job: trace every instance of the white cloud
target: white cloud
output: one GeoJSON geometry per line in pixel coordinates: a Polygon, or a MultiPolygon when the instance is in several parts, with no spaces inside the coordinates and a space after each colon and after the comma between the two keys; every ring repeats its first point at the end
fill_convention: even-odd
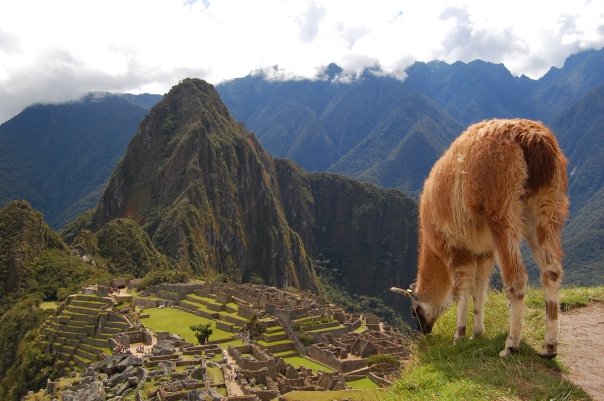
{"type": "Polygon", "coordinates": [[[553,65],[560,67],[567,56],[577,51],[604,46],[604,2],[564,0],[507,1],[407,0],[403,1],[375,0],[370,2],[327,0],[226,0],[220,1],[170,0],[3,0],[0,4],[0,122],[33,103],[74,99],[89,91],[119,91],[163,93],[185,76],[196,76],[215,83],[267,68],[275,78],[312,77],[331,61],[341,65],[349,75],[378,64],[384,72],[404,78],[404,69],[415,60],[470,61],[477,58],[506,65],[513,73],[539,77],[553,65]]]}

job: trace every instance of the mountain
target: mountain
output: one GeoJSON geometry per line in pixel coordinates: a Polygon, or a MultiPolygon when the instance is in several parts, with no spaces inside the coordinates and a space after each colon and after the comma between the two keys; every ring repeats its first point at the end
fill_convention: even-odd
{"type": "Polygon", "coordinates": [[[365,138],[354,147],[343,157],[330,167],[329,171],[337,172],[360,180],[378,183],[385,187],[396,188],[407,194],[418,195],[423,185],[423,181],[434,163],[457,134],[461,128],[445,111],[425,96],[405,90],[395,102],[385,110],[379,123],[369,132],[365,138]]]}
{"type": "Polygon", "coordinates": [[[147,106],[160,98],[156,95],[126,95],[91,94],[79,101],[53,105],[36,105],[28,108],[0,126],[0,207],[13,199],[27,199],[34,207],[42,212],[51,226],[58,228],[97,203],[108,177],[124,151],[139,123],[148,111],[147,106]]]}
{"type": "Polygon", "coordinates": [[[604,277],[601,273],[604,269],[604,117],[604,84],[601,84],[559,115],[553,126],[558,135],[562,147],[569,160],[569,194],[571,201],[571,219],[564,232],[564,243],[568,268],[567,280],[586,285],[604,281],[604,277]]]}
{"type": "Polygon", "coordinates": [[[95,257],[96,263],[86,262],[79,256],[72,253],[59,235],[46,224],[41,213],[35,210],[25,201],[13,201],[0,209],[0,400],[19,400],[29,389],[43,387],[51,373],[52,358],[40,332],[41,325],[52,312],[38,306],[44,301],[61,301],[84,285],[109,281],[109,276],[104,266],[108,263],[95,257]]]}
{"type": "Polygon", "coordinates": [[[23,281],[28,278],[28,265],[45,250],[54,249],[66,251],[67,248],[60,236],[50,229],[39,212],[33,210],[26,201],[13,201],[0,210],[0,301],[7,295],[15,292],[23,285],[23,281]]]}
{"type": "Polygon", "coordinates": [[[550,121],[582,97],[604,82],[604,49],[581,52],[570,56],[566,59],[562,68],[552,67],[547,74],[537,81],[537,86],[533,95],[534,101],[539,110],[539,114],[544,121],[550,121]]]}
{"type": "Polygon", "coordinates": [[[450,113],[464,127],[468,125],[485,119],[497,117],[501,118],[516,117],[537,118],[536,108],[531,98],[535,82],[525,77],[518,78],[513,76],[503,64],[494,64],[478,60],[468,63],[457,62],[451,65],[440,61],[435,61],[427,63],[415,63],[406,70],[407,76],[404,86],[415,90],[434,100],[450,113]]]}
{"type": "Polygon", "coordinates": [[[416,255],[416,204],[397,191],[388,191],[330,174],[308,174],[289,162],[273,160],[252,135],[232,119],[214,87],[200,80],[185,79],[164,96],[143,121],[113,175],[88,225],[94,231],[101,230],[117,218],[129,218],[143,226],[155,246],[178,268],[204,275],[224,274],[237,281],[248,282],[254,275],[271,285],[319,291],[320,287],[315,270],[315,260],[323,260],[326,254],[331,254],[330,268],[357,274],[367,278],[363,283],[352,275],[341,285],[365,295],[385,294],[392,283],[406,283],[414,274],[416,255]],[[390,227],[383,231],[377,227],[390,227]]]}

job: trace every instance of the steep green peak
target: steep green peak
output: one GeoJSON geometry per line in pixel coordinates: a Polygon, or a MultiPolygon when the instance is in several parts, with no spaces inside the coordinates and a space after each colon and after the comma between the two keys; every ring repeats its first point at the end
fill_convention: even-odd
{"type": "Polygon", "coordinates": [[[161,127],[164,133],[178,133],[194,124],[202,127],[207,132],[223,131],[227,127],[233,126],[233,121],[228,110],[220,98],[219,94],[212,85],[200,79],[194,78],[186,78],[173,87],[156,106],[152,109],[151,114],[162,120],[161,127]]]}

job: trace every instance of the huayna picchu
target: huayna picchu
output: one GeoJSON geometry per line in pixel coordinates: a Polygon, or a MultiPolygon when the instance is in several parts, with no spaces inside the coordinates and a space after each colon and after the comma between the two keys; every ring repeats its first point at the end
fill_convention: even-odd
{"type": "Polygon", "coordinates": [[[382,297],[395,305],[398,301],[387,292],[391,282],[405,283],[413,277],[416,258],[416,203],[395,190],[385,190],[331,174],[308,174],[290,162],[272,159],[259,144],[254,136],[232,118],[213,87],[200,79],[185,79],[171,89],[143,121],[114,172],[98,206],[92,215],[69,229],[72,237],[82,226],[98,232],[115,218],[129,218],[143,227],[157,250],[167,256],[171,267],[196,275],[212,276],[221,273],[236,282],[249,282],[253,277],[280,288],[291,287],[318,292],[322,291],[315,268],[318,262],[337,277],[346,277],[337,283],[350,293],[382,297]]]}

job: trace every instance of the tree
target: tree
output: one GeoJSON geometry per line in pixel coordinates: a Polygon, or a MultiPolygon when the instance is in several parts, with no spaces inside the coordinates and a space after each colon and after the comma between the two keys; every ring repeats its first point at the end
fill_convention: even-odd
{"type": "Polygon", "coordinates": [[[213,330],[210,323],[206,324],[191,325],[190,328],[193,332],[199,343],[200,344],[205,344],[210,336],[213,332],[213,330]]]}
{"type": "Polygon", "coordinates": [[[266,324],[259,321],[255,313],[250,320],[244,324],[242,328],[241,327],[241,332],[246,334],[249,341],[255,340],[260,338],[262,334],[266,331],[266,324]]]}

